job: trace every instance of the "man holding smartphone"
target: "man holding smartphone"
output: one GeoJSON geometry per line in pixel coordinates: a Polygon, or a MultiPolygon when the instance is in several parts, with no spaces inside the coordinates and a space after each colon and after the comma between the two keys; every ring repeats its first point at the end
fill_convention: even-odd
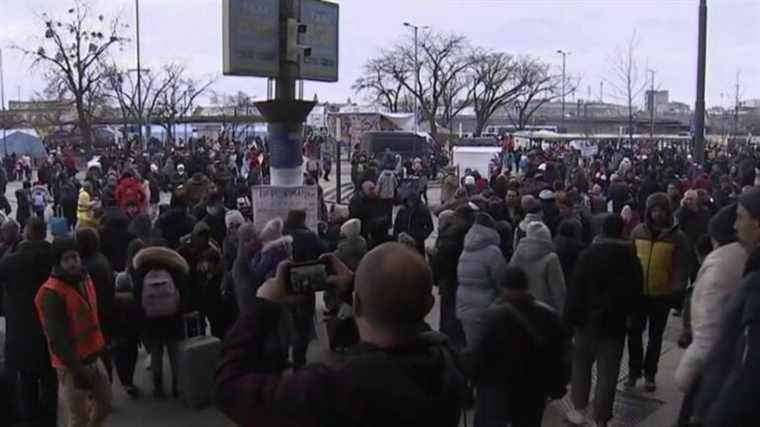
{"type": "Polygon", "coordinates": [[[328,286],[335,287],[345,300],[352,301],[361,342],[358,354],[336,366],[314,364],[285,373],[286,365],[279,351],[269,351],[270,338],[276,334],[281,314],[280,304],[288,298],[287,287],[288,262],[281,263],[275,277],[264,283],[257,292],[257,299],[249,312],[243,313],[226,338],[223,359],[216,376],[216,397],[219,408],[240,425],[308,425],[324,423],[336,426],[352,426],[371,419],[375,425],[417,426],[421,420],[440,427],[458,426],[465,381],[444,338],[436,333],[419,334],[419,327],[433,305],[432,274],[423,258],[413,250],[397,243],[389,243],[380,246],[366,255],[354,273],[331,254],[320,258],[329,265],[328,286]]]}

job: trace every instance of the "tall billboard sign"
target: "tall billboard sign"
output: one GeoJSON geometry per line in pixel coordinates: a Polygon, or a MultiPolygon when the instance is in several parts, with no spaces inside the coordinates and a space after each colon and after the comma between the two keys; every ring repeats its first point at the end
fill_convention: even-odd
{"type": "Polygon", "coordinates": [[[223,0],[223,74],[235,76],[277,77],[280,69],[280,4],[279,0],[223,0]]]}

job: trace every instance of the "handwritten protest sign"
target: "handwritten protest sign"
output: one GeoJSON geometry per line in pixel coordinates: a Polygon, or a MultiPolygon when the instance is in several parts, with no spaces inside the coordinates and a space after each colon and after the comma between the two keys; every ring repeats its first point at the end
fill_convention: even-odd
{"type": "Polygon", "coordinates": [[[262,229],[267,222],[278,217],[285,221],[289,211],[297,209],[305,210],[306,214],[306,226],[313,231],[317,233],[318,213],[318,190],[316,186],[287,187],[267,186],[254,186],[252,189],[252,201],[254,216],[254,224],[258,230],[262,229]]]}

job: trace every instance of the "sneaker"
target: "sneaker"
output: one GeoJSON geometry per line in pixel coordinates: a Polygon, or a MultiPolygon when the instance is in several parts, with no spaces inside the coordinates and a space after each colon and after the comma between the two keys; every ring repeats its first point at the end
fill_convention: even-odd
{"type": "Polygon", "coordinates": [[[648,392],[654,392],[656,389],[656,384],[654,378],[647,378],[645,381],[645,390],[648,392]]]}
{"type": "Polygon", "coordinates": [[[566,417],[570,424],[577,426],[581,426],[586,423],[586,419],[584,415],[575,409],[571,409],[566,415],[566,417]]]}
{"type": "Polygon", "coordinates": [[[637,387],[636,386],[637,382],[639,378],[638,376],[633,376],[629,375],[624,384],[625,387],[629,389],[637,387]]]}

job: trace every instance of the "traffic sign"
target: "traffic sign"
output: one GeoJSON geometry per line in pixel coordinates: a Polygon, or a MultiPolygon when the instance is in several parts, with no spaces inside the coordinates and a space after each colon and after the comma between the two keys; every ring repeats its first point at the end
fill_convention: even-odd
{"type": "Polygon", "coordinates": [[[306,25],[306,32],[300,35],[300,39],[298,44],[310,48],[310,55],[300,55],[300,67],[299,79],[332,82],[338,82],[339,28],[339,4],[318,0],[301,0],[300,22],[306,25]]]}
{"type": "Polygon", "coordinates": [[[239,76],[277,77],[280,69],[280,16],[279,0],[223,0],[223,75],[239,76]]]}

